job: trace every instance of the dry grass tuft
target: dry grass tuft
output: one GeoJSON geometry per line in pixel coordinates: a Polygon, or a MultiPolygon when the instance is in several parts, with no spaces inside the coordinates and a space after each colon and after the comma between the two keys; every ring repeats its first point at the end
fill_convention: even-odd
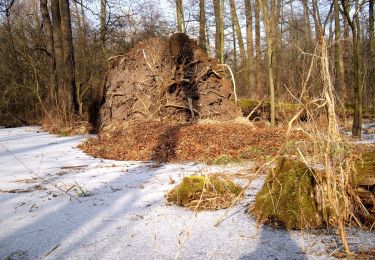
{"type": "Polygon", "coordinates": [[[59,111],[55,111],[50,113],[46,114],[40,123],[43,129],[49,133],[56,134],[62,136],[66,136],[79,135],[86,134],[90,132],[91,127],[88,122],[84,118],[72,115],[68,115],[59,111]]]}

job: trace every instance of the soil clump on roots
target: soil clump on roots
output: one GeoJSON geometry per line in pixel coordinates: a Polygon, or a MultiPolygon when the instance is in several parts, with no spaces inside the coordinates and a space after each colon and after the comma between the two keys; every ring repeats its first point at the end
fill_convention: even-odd
{"type": "Polygon", "coordinates": [[[180,33],[172,35],[169,39],[157,37],[149,39],[139,43],[127,53],[116,57],[112,67],[108,72],[104,83],[99,91],[97,100],[91,109],[93,114],[90,118],[100,132],[107,130],[112,130],[126,122],[137,120],[153,120],[183,122],[193,122],[199,119],[212,119],[222,121],[230,120],[242,115],[240,109],[230,98],[232,94],[232,84],[226,77],[223,67],[214,60],[209,58],[206,53],[197,47],[197,43],[184,34],[180,33]]]}

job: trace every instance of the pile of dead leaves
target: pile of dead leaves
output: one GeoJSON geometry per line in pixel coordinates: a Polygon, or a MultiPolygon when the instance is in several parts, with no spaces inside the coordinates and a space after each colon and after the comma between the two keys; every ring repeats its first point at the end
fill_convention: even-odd
{"type": "MultiPolygon", "coordinates": [[[[150,121],[148,122],[135,122],[125,127],[122,131],[118,131],[113,133],[103,133],[96,138],[92,138],[80,146],[81,149],[94,156],[108,159],[125,160],[151,160],[163,162],[200,161],[211,163],[230,162],[241,160],[254,159],[265,159],[276,154],[278,149],[285,140],[286,129],[282,128],[276,128],[272,129],[265,126],[257,126],[237,123],[191,124],[160,122],[150,121]]],[[[293,133],[291,138],[298,139],[302,136],[298,133],[293,133]]]]}

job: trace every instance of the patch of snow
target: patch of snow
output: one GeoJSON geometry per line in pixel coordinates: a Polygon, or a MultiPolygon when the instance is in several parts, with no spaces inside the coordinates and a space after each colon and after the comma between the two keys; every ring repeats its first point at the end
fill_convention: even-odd
{"type": "MultiPolygon", "coordinates": [[[[170,184],[170,177],[178,183],[185,176],[193,174],[215,172],[236,173],[240,171],[255,172],[251,165],[214,166],[192,163],[157,165],[151,162],[139,162],[106,160],[90,157],[75,147],[84,140],[86,136],[59,137],[45,133],[36,127],[9,128],[0,129],[0,258],[13,257],[23,258],[70,259],[170,259],[177,257],[185,259],[267,259],[271,258],[286,259],[326,258],[339,245],[335,231],[315,232],[304,232],[279,230],[264,226],[257,228],[256,220],[244,212],[254,200],[256,193],[264,183],[264,176],[257,177],[246,191],[244,198],[236,206],[229,210],[227,216],[219,226],[214,227],[215,223],[223,216],[226,210],[194,213],[187,209],[168,204],[163,195],[177,184],[170,184]],[[49,184],[52,183],[76,196],[72,188],[75,184],[89,193],[88,197],[78,197],[80,203],[49,184]],[[35,178],[35,173],[45,180],[35,178]],[[13,190],[20,193],[8,193],[13,190]]],[[[367,249],[375,244],[375,237],[373,233],[350,229],[348,233],[349,241],[353,248],[367,249]]]]}
{"type": "MultiPolygon", "coordinates": [[[[375,122],[367,122],[362,124],[362,140],[358,141],[356,141],[353,143],[360,144],[374,144],[375,142],[375,122]]],[[[344,132],[347,136],[352,137],[352,132],[350,131],[344,131],[344,132]]]]}

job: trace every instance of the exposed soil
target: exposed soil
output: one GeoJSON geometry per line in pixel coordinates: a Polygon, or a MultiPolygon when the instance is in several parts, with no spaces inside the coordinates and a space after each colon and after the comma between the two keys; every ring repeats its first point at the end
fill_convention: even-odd
{"type": "Polygon", "coordinates": [[[96,125],[101,129],[110,129],[123,123],[135,120],[163,120],[183,122],[190,122],[200,119],[213,119],[223,121],[232,119],[241,115],[240,108],[229,98],[233,95],[231,82],[227,79],[223,68],[214,60],[209,58],[205,52],[198,48],[196,42],[190,39],[184,34],[174,34],[168,39],[157,37],[149,39],[139,43],[127,53],[116,58],[112,68],[108,71],[103,88],[100,92],[99,117],[96,125]]]}
{"type": "MultiPolygon", "coordinates": [[[[97,138],[92,138],[79,147],[92,156],[109,159],[126,160],[152,160],[164,162],[171,161],[175,162],[180,161],[197,161],[212,162],[220,157],[225,158],[229,161],[245,159],[266,159],[266,157],[275,155],[278,149],[285,140],[286,129],[282,128],[271,129],[264,126],[255,126],[247,124],[234,123],[196,124],[182,123],[158,122],[153,121],[149,122],[136,122],[126,127],[123,131],[119,132],[102,134],[97,138]]],[[[298,139],[302,137],[302,133],[294,132],[291,137],[293,139],[298,139]]]]}

